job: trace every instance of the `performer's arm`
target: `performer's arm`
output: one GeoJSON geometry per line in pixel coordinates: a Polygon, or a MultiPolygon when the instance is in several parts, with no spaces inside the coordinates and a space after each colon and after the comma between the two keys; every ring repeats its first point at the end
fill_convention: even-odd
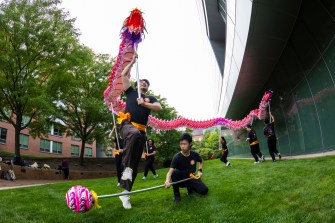
{"type": "Polygon", "coordinates": [[[139,105],[140,105],[149,109],[154,112],[159,112],[163,111],[163,110],[160,103],[158,102],[150,103],[146,102],[145,103],[143,98],[138,98],[137,100],[139,105]]]}
{"type": "Polygon", "coordinates": [[[112,135],[115,129],[115,126],[113,126],[113,128],[109,135],[109,138],[112,138],[112,135]]]}
{"type": "Polygon", "coordinates": [[[203,164],[204,166],[204,161],[202,158],[202,162],[201,160],[197,174],[198,177],[201,178],[203,174],[202,172],[203,164]]]}
{"type": "Polygon", "coordinates": [[[173,168],[170,168],[166,176],[165,187],[168,188],[171,186],[170,180],[171,182],[171,176],[174,170],[173,168]]]}
{"type": "Polygon", "coordinates": [[[268,114],[270,114],[272,122],[274,123],[275,121],[275,119],[271,112],[268,114]]]}
{"type": "Polygon", "coordinates": [[[153,151],[153,152],[149,154],[148,152],[147,155],[147,156],[151,156],[155,155],[156,151],[153,151]]]}
{"type": "Polygon", "coordinates": [[[128,75],[133,65],[136,61],[137,57],[137,53],[135,51],[132,58],[132,59],[129,64],[125,67],[121,74],[122,77],[123,89],[126,90],[131,86],[130,79],[129,81],[128,75]]]}

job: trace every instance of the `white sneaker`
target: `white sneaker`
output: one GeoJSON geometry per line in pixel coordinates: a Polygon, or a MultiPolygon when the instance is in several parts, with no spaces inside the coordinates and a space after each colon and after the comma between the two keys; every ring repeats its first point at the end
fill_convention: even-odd
{"type": "MultiPolygon", "coordinates": [[[[130,203],[130,196],[128,195],[122,195],[124,196],[119,196],[119,197],[122,202],[123,207],[126,209],[131,209],[132,207],[130,203]]],[[[124,192],[129,192],[125,190],[124,192]]]]}
{"type": "Polygon", "coordinates": [[[230,162],[227,162],[226,166],[228,167],[231,166],[230,162]]]}
{"type": "Polygon", "coordinates": [[[155,179],[158,177],[158,174],[157,174],[152,177],[155,179]]]}
{"type": "Polygon", "coordinates": [[[146,180],[146,177],[144,176],[143,175],[142,180],[146,180]]]}
{"type": "Polygon", "coordinates": [[[133,171],[130,167],[126,167],[122,174],[122,175],[121,179],[124,180],[128,180],[132,181],[132,175],[133,171]]]}
{"type": "Polygon", "coordinates": [[[259,164],[261,162],[258,161],[256,162],[253,163],[255,164],[259,164]]]}
{"type": "Polygon", "coordinates": [[[117,183],[117,187],[121,186],[120,185],[120,183],[117,183]]]}

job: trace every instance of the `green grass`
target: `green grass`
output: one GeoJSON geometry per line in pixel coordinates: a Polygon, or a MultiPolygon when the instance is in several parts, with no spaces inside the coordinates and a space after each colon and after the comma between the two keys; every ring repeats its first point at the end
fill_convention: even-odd
{"type": "MultiPolygon", "coordinates": [[[[50,185],[0,191],[0,222],[4,223],[13,222],[49,222],[146,222],[271,222],[281,222],[285,223],[296,222],[335,222],[335,156],[318,158],[290,160],[285,160],[274,163],[267,161],[258,165],[254,165],[252,160],[229,159],[232,164],[232,168],[227,168],[218,160],[205,161],[203,180],[209,188],[209,193],[205,196],[194,194],[190,196],[186,196],[186,190],[181,190],[182,199],[181,203],[174,203],[172,188],[168,189],[163,188],[147,192],[131,195],[131,202],[133,207],[130,211],[123,209],[121,202],[117,197],[99,200],[102,209],[93,209],[89,212],[78,214],[73,213],[67,206],[64,199],[66,191],[71,187],[79,184],[96,191],[98,195],[103,195],[121,192],[121,189],[116,187],[116,178],[77,181],[50,185]]],[[[164,184],[166,169],[158,170],[159,178],[154,180],[151,173],[145,181],[141,180],[142,172],[138,175],[133,190],[164,184]]]]}

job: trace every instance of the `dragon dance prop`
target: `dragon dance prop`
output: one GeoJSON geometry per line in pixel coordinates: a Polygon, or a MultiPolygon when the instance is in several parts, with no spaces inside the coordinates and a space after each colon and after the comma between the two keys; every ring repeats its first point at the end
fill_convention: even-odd
{"type": "MultiPolygon", "coordinates": [[[[123,92],[123,88],[121,74],[124,69],[132,59],[133,54],[136,50],[138,45],[142,40],[144,36],[145,26],[145,22],[142,16],[142,12],[136,8],[131,13],[129,17],[127,17],[123,24],[120,35],[122,40],[119,48],[119,52],[115,63],[109,77],[109,85],[104,93],[104,98],[106,104],[112,112],[118,115],[119,112],[123,112],[125,108],[125,104],[120,97],[121,93],[123,92]]],[[[252,123],[254,119],[258,119],[263,120],[267,114],[267,107],[272,97],[273,92],[271,90],[266,91],[259,105],[259,108],[251,111],[249,113],[245,118],[236,121],[224,118],[215,118],[203,121],[199,121],[185,118],[179,118],[172,120],[162,120],[149,115],[148,126],[149,126],[157,130],[172,130],[181,127],[185,127],[193,129],[201,129],[219,125],[229,129],[237,130],[243,128],[252,123]]]]}
{"type": "MultiPolygon", "coordinates": [[[[91,210],[93,208],[91,207],[100,208],[102,207],[98,204],[98,200],[107,198],[114,197],[122,196],[131,194],[140,193],[157,189],[165,187],[164,183],[163,185],[160,185],[148,188],[142,189],[137,190],[125,193],[125,192],[113,194],[103,195],[98,196],[93,190],[90,191],[89,189],[83,186],[79,185],[74,186],[69,189],[65,195],[65,199],[68,206],[73,212],[79,213],[83,213],[91,210]]],[[[199,176],[195,176],[192,172],[188,178],[173,182],[170,184],[173,185],[177,184],[193,179],[200,179],[199,176]]]]}

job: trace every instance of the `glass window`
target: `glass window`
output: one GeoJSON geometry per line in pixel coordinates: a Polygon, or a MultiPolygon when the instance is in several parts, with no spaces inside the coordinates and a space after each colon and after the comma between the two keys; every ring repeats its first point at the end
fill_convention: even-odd
{"type": "Polygon", "coordinates": [[[81,139],[77,134],[73,132],[71,138],[73,140],[80,141],[81,139]]]}
{"type": "Polygon", "coordinates": [[[54,126],[54,131],[53,135],[62,137],[63,136],[61,128],[58,126],[54,126]]]}
{"type": "Polygon", "coordinates": [[[85,150],[85,157],[92,157],[92,148],[86,147],[85,150]]]}
{"type": "Polygon", "coordinates": [[[71,156],[79,156],[79,146],[77,145],[71,145],[71,156]]]}
{"type": "Polygon", "coordinates": [[[40,141],[40,151],[43,152],[50,152],[50,140],[42,139],[40,141]]]}
{"type": "Polygon", "coordinates": [[[5,144],[6,143],[7,129],[4,128],[0,128],[0,143],[1,143],[5,144]]]}
{"type": "Polygon", "coordinates": [[[20,148],[28,148],[29,142],[29,136],[24,134],[20,134],[20,148]]]}
{"type": "Polygon", "coordinates": [[[53,147],[52,151],[54,152],[52,153],[61,154],[62,154],[62,143],[60,142],[53,141],[53,146],[51,147],[53,147]]]}

